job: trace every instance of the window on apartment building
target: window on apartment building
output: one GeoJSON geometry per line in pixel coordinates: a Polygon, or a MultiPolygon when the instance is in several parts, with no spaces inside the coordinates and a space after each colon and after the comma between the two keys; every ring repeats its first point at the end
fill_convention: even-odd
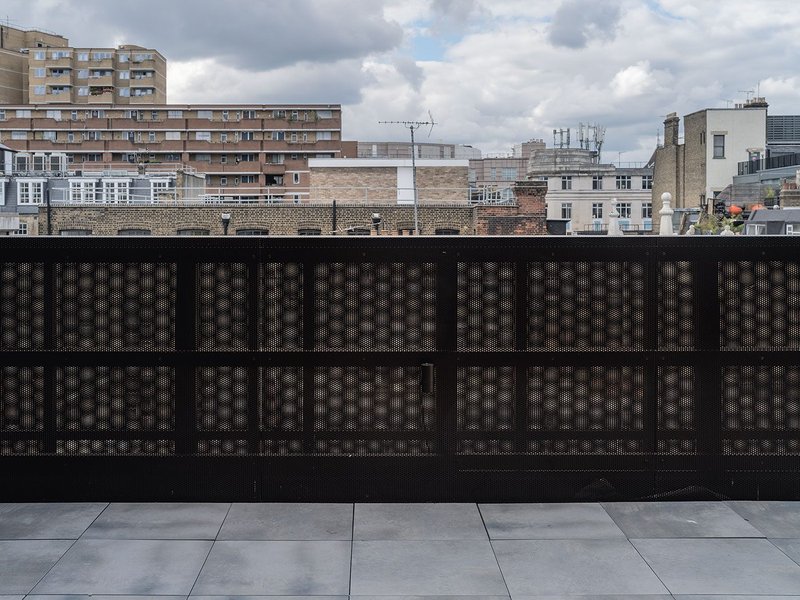
{"type": "Polygon", "coordinates": [[[246,154],[242,154],[238,155],[237,159],[241,162],[254,162],[256,159],[256,155],[252,153],[244,153],[246,154]]]}
{"type": "Polygon", "coordinates": [[[117,235],[122,236],[150,236],[152,233],[150,229],[144,228],[122,228],[118,230],[117,235]]]}
{"type": "Polygon", "coordinates": [[[328,119],[332,118],[332,111],[330,110],[316,110],[316,115],[318,119],[328,119]]]}
{"type": "Polygon", "coordinates": [[[213,111],[209,110],[198,110],[197,113],[197,118],[200,119],[212,119],[213,115],[213,111]]]}
{"type": "Polygon", "coordinates": [[[110,52],[95,52],[93,53],[92,54],[92,59],[95,61],[107,60],[112,58],[114,53],[110,52]]]}
{"type": "Polygon", "coordinates": [[[615,179],[616,179],[616,189],[621,190],[631,190],[631,175],[617,175],[615,179]]]}
{"type": "Polygon", "coordinates": [[[78,111],[74,110],[70,112],[70,120],[74,121],[78,120],[78,111]]]}
{"type": "Polygon", "coordinates": [[[168,118],[171,119],[179,119],[183,118],[183,111],[181,110],[169,110],[168,113],[168,118]]]}
{"type": "Polygon", "coordinates": [[[17,203],[20,205],[41,205],[44,197],[44,192],[45,180],[30,179],[24,180],[17,180],[17,203]]]}
{"type": "Polygon", "coordinates": [[[229,120],[230,112],[227,110],[223,110],[221,113],[223,122],[224,121],[228,121],[229,120]]]}
{"type": "Polygon", "coordinates": [[[177,235],[188,236],[206,236],[210,235],[210,230],[205,228],[193,227],[195,228],[181,228],[176,231],[177,235]]]}
{"type": "Polygon", "coordinates": [[[561,203],[561,219],[572,219],[572,203],[561,203]]]}
{"type": "Polygon", "coordinates": [[[236,229],[236,235],[250,236],[269,235],[269,229],[249,228],[236,229]]]}
{"type": "Polygon", "coordinates": [[[154,94],[154,88],[133,88],[131,96],[139,96],[137,97],[152,95],[154,94]]]}
{"type": "Polygon", "coordinates": [[[642,189],[645,190],[651,190],[653,187],[653,176],[651,175],[646,175],[642,176],[642,189]]]}
{"type": "Polygon", "coordinates": [[[123,87],[118,89],[118,95],[121,97],[130,97],[130,88],[123,87]]]}
{"type": "Polygon", "coordinates": [[[182,155],[178,154],[169,153],[164,155],[164,160],[168,162],[180,162],[181,160],[181,156],[182,155]]]}
{"type": "Polygon", "coordinates": [[[307,142],[308,140],[308,133],[304,132],[302,134],[302,140],[303,142],[307,142]]]}
{"type": "Polygon", "coordinates": [[[46,118],[51,119],[58,121],[62,121],[62,111],[58,110],[47,110],[46,113],[46,118]]]}
{"type": "Polygon", "coordinates": [[[46,52],[44,51],[36,51],[33,53],[34,59],[35,60],[45,60],[46,56],[46,52]]]}
{"type": "Polygon", "coordinates": [[[256,117],[256,111],[254,110],[243,110],[241,114],[242,114],[242,119],[255,119],[256,117]]]}
{"type": "Polygon", "coordinates": [[[18,229],[14,232],[14,235],[28,235],[28,224],[20,221],[18,229]]]}
{"type": "Polygon", "coordinates": [[[170,191],[170,179],[151,179],[150,182],[151,191],[150,189],[151,199],[152,202],[162,199],[169,199],[170,191]]]}
{"type": "Polygon", "coordinates": [[[297,111],[291,111],[290,118],[292,120],[298,120],[299,118],[299,112],[297,111]]]}
{"type": "Polygon", "coordinates": [[[87,62],[89,59],[89,53],[85,52],[81,52],[77,53],[77,60],[81,62],[87,62]]]}
{"type": "Polygon", "coordinates": [[[8,180],[7,178],[0,178],[0,206],[4,206],[5,204],[6,193],[5,188],[6,184],[8,180]]]}
{"type": "Polygon", "coordinates": [[[159,111],[155,110],[152,110],[150,114],[150,117],[151,121],[158,121],[159,119],[159,111]]]}
{"type": "Polygon", "coordinates": [[[156,133],[152,131],[150,132],[148,132],[148,142],[152,143],[155,142],[156,142],[156,133]]]}
{"type": "Polygon", "coordinates": [[[283,164],[284,162],[284,155],[282,154],[271,154],[269,157],[269,162],[272,164],[283,164]]]}
{"type": "Polygon", "coordinates": [[[219,161],[221,164],[225,164],[228,162],[228,158],[227,155],[223,155],[225,154],[221,155],[220,154],[219,161]]]}
{"type": "Polygon", "coordinates": [[[115,203],[122,202],[128,202],[130,189],[130,179],[104,179],[102,182],[102,200],[105,202],[115,203]]]}
{"type": "Polygon", "coordinates": [[[503,181],[515,181],[517,178],[517,169],[513,167],[504,167],[503,170],[503,181]]]}
{"type": "Polygon", "coordinates": [[[572,188],[572,176],[562,176],[561,179],[561,189],[564,190],[571,190],[572,188]]]}
{"type": "Polygon", "coordinates": [[[619,202],[617,205],[617,209],[620,218],[629,219],[631,218],[632,211],[630,202],[619,202]]]}
{"type": "Polygon", "coordinates": [[[87,228],[66,228],[59,231],[59,236],[92,236],[92,230],[87,228]]]}
{"type": "Polygon", "coordinates": [[[643,219],[652,219],[652,202],[642,202],[642,210],[641,214],[643,219]]]}
{"type": "Polygon", "coordinates": [[[44,68],[35,68],[33,69],[32,70],[32,76],[42,78],[46,76],[46,69],[44,68]]]}
{"type": "Polygon", "coordinates": [[[83,139],[89,141],[98,141],[102,140],[102,131],[83,131],[83,139]]]}
{"type": "Polygon", "coordinates": [[[603,188],[603,176],[599,175],[596,175],[592,177],[592,189],[595,190],[602,190],[603,188]]]}
{"type": "Polygon", "coordinates": [[[57,137],[57,132],[55,131],[43,131],[42,134],[42,139],[48,141],[55,142],[57,137]]]}
{"type": "Polygon", "coordinates": [[[17,109],[16,112],[16,117],[19,118],[31,118],[31,110],[27,109],[17,109]]]}
{"type": "Polygon", "coordinates": [[[221,178],[220,176],[219,182],[220,186],[227,186],[228,182],[228,178],[224,176],[222,176],[221,178]]]}
{"type": "Polygon", "coordinates": [[[327,141],[332,140],[332,132],[328,131],[320,131],[316,132],[316,140],[319,141],[327,141]]]}
{"type": "MultiPolygon", "coordinates": [[[[44,95],[46,91],[46,87],[43,85],[38,85],[34,86],[33,91],[34,95],[44,95]]],[[[53,95],[57,93],[57,88],[53,88],[52,91],[53,95]]]]}
{"type": "Polygon", "coordinates": [[[126,53],[119,53],[117,56],[118,62],[123,63],[128,63],[130,59],[130,55],[126,53]]]}
{"type": "Polygon", "coordinates": [[[300,174],[298,173],[293,173],[293,183],[294,185],[298,185],[300,182],[300,174]]]}
{"type": "Polygon", "coordinates": [[[89,88],[87,87],[78,87],[77,90],[77,95],[80,96],[88,96],[89,94],[89,88]]]}
{"type": "Polygon", "coordinates": [[[6,119],[6,113],[5,109],[0,109],[0,120],[5,121],[6,119]]]}
{"type": "Polygon", "coordinates": [[[291,133],[290,136],[290,141],[292,142],[296,142],[298,141],[298,137],[297,133],[291,133]]]}
{"type": "Polygon", "coordinates": [[[199,153],[194,155],[194,159],[192,160],[199,162],[206,162],[211,163],[211,154],[205,153],[199,153]]]}
{"type": "Polygon", "coordinates": [[[286,111],[284,110],[273,110],[272,113],[272,117],[275,119],[285,119],[286,117],[286,111]]]}
{"type": "Polygon", "coordinates": [[[244,132],[240,132],[240,139],[243,141],[250,141],[254,140],[254,132],[250,131],[242,131],[244,132]]]}
{"type": "Polygon", "coordinates": [[[181,132],[177,131],[169,131],[165,132],[165,140],[170,141],[174,141],[181,140],[181,132]]]}
{"type": "Polygon", "coordinates": [[[253,175],[242,175],[241,180],[242,184],[253,184],[257,183],[257,176],[253,175]]]}
{"type": "Polygon", "coordinates": [[[592,219],[603,219],[603,203],[592,203],[592,219]]]}
{"type": "Polygon", "coordinates": [[[725,158],[725,135],[715,134],[713,137],[713,158],[718,159],[725,158]]]}
{"type": "Polygon", "coordinates": [[[130,71],[126,70],[122,70],[118,72],[119,74],[119,79],[122,80],[130,80],[130,71]]]}
{"type": "Polygon", "coordinates": [[[67,135],[67,142],[70,143],[74,143],[75,141],[75,136],[74,132],[68,132],[67,135]]]}
{"type": "Polygon", "coordinates": [[[290,159],[293,160],[298,160],[298,154],[294,153],[293,152],[290,156],[290,159]]]}
{"type": "Polygon", "coordinates": [[[11,139],[14,140],[26,140],[27,138],[27,132],[25,131],[12,131],[11,134],[11,139]]]}
{"type": "Polygon", "coordinates": [[[95,180],[81,179],[69,179],[69,198],[70,202],[80,203],[89,202],[94,202],[96,198],[95,180]]]}
{"type": "Polygon", "coordinates": [[[495,167],[491,167],[490,170],[490,174],[489,178],[493,181],[497,180],[497,168],[495,167]]]}
{"type": "Polygon", "coordinates": [[[195,139],[198,141],[206,141],[210,142],[211,138],[211,132],[207,131],[198,131],[196,132],[195,133],[195,139]]]}
{"type": "Polygon", "coordinates": [[[92,153],[90,154],[85,154],[84,157],[84,161],[87,162],[101,162],[102,160],[102,154],[96,153],[92,153]]]}
{"type": "Polygon", "coordinates": [[[220,136],[220,142],[223,143],[227,143],[228,141],[228,134],[226,133],[221,133],[220,136]]]}

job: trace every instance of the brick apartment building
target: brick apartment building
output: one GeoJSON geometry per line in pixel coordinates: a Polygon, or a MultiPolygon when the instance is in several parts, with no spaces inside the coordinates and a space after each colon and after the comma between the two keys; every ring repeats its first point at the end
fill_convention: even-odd
{"type": "Polygon", "coordinates": [[[303,200],[309,196],[308,158],[338,158],[352,145],[349,155],[356,156],[356,143],[341,143],[341,106],[337,104],[246,105],[166,104],[166,60],[158,51],[125,44],[115,49],[70,47],[66,38],[52,33],[1,26],[0,37],[0,143],[27,154],[65,153],[70,163],[180,163],[207,175],[207,186],[221,196],[252,196],[303,200]]]}

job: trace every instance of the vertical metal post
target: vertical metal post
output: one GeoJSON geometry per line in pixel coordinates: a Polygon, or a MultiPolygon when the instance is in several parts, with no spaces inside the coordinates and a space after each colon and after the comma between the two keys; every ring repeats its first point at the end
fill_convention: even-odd
{"type": "Polygon", "coordinates": [[[409,127],[411,134],[412,173],[412,180],[414,199],[414,221],[415,235],[420,236],[418,217],[418,194],[417,190],[416,167],[415,154],[416,156],[415,146],[414,127],[413,125],[409,127]]]}
{"type": "Polygon", "coordinates": [[[47,236],[52,235],[52,225],[51,202],[49,182],[46,184],[44,192],[45,193],[46,209],[47,232],[47,236]]]}
{"type": "Polygon", "coordinates": [[[697,329],[698,349],[702,351],[703,360],[695,365],[699,390],[698,452],[702,458],[701,475],[703,485],[717,491],[721,491],[723,476],[722,466],[720,462],[722,441],[721,420],[721,382],[720,337],[719,276],[719,266],[717,260],[698,260],[695,264],[695,274],[697,329]]]}
{"type": "MultiPolygon", "coordinates": [[[[176,351],[192,352],[196,349],[197,314],[196,297],[196,262],[184,259],[177,263],[175,330],[176,351]]],[[[183,362],[175,371],[175,394],[176,436],[175,443],[177,455],[195,453],[194,441],[195,421],[195,365],[183,362]]]]}

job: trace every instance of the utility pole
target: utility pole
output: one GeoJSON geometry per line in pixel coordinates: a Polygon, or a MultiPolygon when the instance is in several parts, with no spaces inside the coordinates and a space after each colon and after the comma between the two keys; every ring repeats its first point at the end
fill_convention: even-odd
{"type": "Polygon", "coordinates": [[[430,132],[435,124],[433,117],[429,112],[430,121],[379,121],[379,124],[399,124],[409,129],[410,133],[411,141],[412,173],[412,180],[414,203],[414,235],[419,235],[418,200],[418,196],[416,174],[416,170],[415,131],[423,126],[431,126],[428,135],[430,138],[430,132]]]}

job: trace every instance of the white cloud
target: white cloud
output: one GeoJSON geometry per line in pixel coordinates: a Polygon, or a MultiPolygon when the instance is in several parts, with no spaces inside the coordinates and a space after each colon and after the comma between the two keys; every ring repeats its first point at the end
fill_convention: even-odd
{"type": "Polygon", "coordinates": [[[796,61],[800,53],[800,11],[787,10],[787,0],[728,0],[724,2],[677,0],[464,0],[373,0],[367,4],[341,0],[295,0],[285,12],[272,2],[249,3],[240,10],[225,9],[225,20],[216,17],[220,3],[194,0],[187,23],[185,3],[159,3],[170,8],[170,18],[155,21],[138,3],[112,10],[98,0],[5,0],[4,9],[15,21],[64,33],[76,44],[101,45],[115,41],[150,44],[166,52],[170,67],[169,100],[176,102],[327,102],[344,104],[344,138],[349,139],[407,139],[407,131],[377,124],[379,120],[427,118],[428,109],[439,122],[430,139],[471,144],[487,152],[507,151],[514,143],[530,138],[552,139],[552,129],[592,122],[607,126],[607,156],[643,161],[649,158],[665,114],[676,110],[681,115],[706,107],[725,106],[727,100],[742,101],[743,90],[760,88],[774,114],[799,113],[800,87],[796,61]],[[436,60],[421,60],[412,54],[439,33],[446,53],[436,60]]]}

